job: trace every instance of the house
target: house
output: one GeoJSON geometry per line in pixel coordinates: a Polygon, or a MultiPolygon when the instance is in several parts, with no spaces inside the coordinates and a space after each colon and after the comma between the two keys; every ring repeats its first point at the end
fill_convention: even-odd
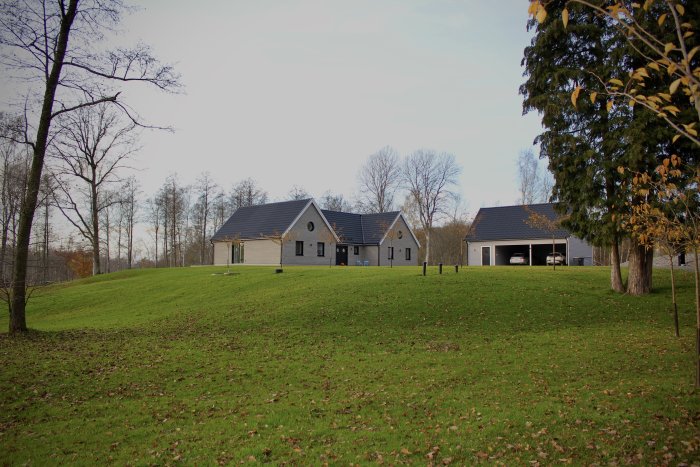
{"type": "Polygon", "coordinates": [[[357,214],[322,210],[313,199],[304,199],[239,208],[211,239],[214,249],[214,265],[236,264],[275,265],[415,265],[420,244],[402,214],[398,211],[378,214],[357,214]]]}
{"type": "Polygon", "coordinates": [[[533,216],[555,222],[560,217],[555,211],[553,202],[542,204],[481,208],[474,219],[472,229],[465,239],[467,243],[468,265],[508,265],[512,256],[517,253],[524,254],[530,265],[545,265],[547,255],[552,253],[553,243],[556,251],[565,255],[567,264],[572,265],[579,264],[592,265],[592,246],[580,238],[574,236],[564,227],[553,225],[551,230],[538,226],[531,225],[533,216]]]}

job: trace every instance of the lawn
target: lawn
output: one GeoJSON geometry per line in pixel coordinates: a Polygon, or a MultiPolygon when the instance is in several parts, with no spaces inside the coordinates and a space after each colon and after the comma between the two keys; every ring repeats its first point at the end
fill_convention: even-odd
{"type": "MultiPolygon", "coordinates": [[[[681,339],[674,337],[669,309],[670,279],[667,271],[655,271],[655,293],[641,299],[608,292],[609,270],[593,268],[468,268],[439,275],[434,268],[423,278],[419,268],[287,267],[282,275],[269,268],[239,267],[233,275],[212,275],[223,268],[198,268],[120,272],[36,291],[29,305],[28,324],[35,330],[26,337],[0,337],[0,464],[199,464],[253,462],[308,464],[336,463],[489,464],[684,464],[700,464],[700,395],[693,390],[694,322],[692,276],[680,276],[681,339]]],[[[1,330],[7,330],[7,314],[2,313],[1,330]]]]}

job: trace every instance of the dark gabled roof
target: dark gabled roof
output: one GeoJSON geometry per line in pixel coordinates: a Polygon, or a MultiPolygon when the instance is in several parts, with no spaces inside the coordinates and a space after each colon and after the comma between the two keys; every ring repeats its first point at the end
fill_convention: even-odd
{"type": "Polygon", "coordinates": [[[379,244],[399,214],[398,211],[374,214],[358,214],[334,211],[322,210],[323,214],[344,243],[365,244],[379,244]]]}
{"type": "MultiPolygon", "coordinates": [[[[211,241],[223,241],[237,239],[246,240],[274,237],[278,237],[286,232],[305,209],[312,203],[311,199],[282,202],[239,208],[214,235],[211,241]]],[[[375,214],[359,214],[322,210],[322,215],[328,222],[343,243],[376,245],[380,243],[400,213],[398,211],[375,214]]]]}
{"type": "Polygon", "coordinates": [[[337,235],[343,243],[349,243],[360,244],[364,243],[362,225],[361,219],[362,215],[358,214],[326,210],[322,210],[322,212],[337,235]]]}
{"type": "Polygon", "coordinates": [[[391,226],[399,215],[398,211],[389,212],[362,215],[362,225],[365,244],[379,244],[384,237],[391,226]]]}
{"type": "Polygon", "coordinates": [[[213,236],[211,240],[250,239],[269,237],[278,237],[284,233],[312,200],[306,199],[265,204],[239,208],[213,236]]]}
{"type": "MultiPolygon", "coordinates": [[[[560,217],[555,211],[553,203],[541,204],[481,208],[473,222],[473,231],[466,237],[467,241],[519,240],[546,239],[551,239],[553,233],[544,229],[531,226],[527,222],[532,212],[546,217],[551,220],[555,220],[560,217]]],[[[565,238],[572,236],[567,229],[559,228],[554,233],[555,238],[565,238]]]]}

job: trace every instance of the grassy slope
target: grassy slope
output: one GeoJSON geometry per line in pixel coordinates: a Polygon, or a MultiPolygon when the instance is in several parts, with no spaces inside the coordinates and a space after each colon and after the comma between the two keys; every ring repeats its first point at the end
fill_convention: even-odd
{"type": "MultiPolygon", "coordinates": [[[[268,268],[240,268],[235,276],[210,275],[216,268],[124,272],[47,289],[37,294],[30,303],[29,324],[38,331],[25,338],[0,337],[0,463],[44,462],[101,463],[225,462],[247,460],[300,463],[385,461],[419,463],[449,461],[457,463],[595,462],[688,463],[700,460],[700,401],[692,390],[693,346],[692,277],[681,277],[681,340],[672,336],[668,302],[668,273],[655,272],[657,292],[641,299],[607,292],[608,271],[588,268],[470,268],[455,274],[420,276],[418,268],[288,268],[277,276],[268,268]]],[[[7,316],[1,317],[0,327],[7,328],[7,316]]]]}

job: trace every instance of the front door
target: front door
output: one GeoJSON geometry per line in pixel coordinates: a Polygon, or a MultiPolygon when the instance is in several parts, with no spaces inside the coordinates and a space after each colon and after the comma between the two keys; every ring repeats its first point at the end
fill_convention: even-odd
{"type": "Polygon", "coordinates": [[[491,263],[491,254],[490,256],[491,251],[490,247],[482,247],[482,265],[485,266],[489,266],[491,263]]]}
{"type": "Polygon", "coordinates": [[[336,247],[336,265],[347,265],[348,259],[348,247],[347,245],[337,244],[336,247]]]}

